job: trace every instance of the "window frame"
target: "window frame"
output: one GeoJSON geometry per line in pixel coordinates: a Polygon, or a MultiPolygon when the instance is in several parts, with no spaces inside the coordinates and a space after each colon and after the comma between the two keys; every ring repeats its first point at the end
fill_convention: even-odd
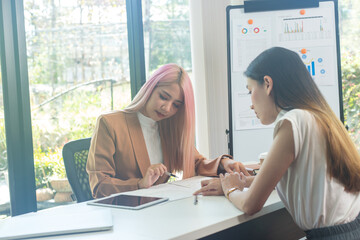
{"type": "Polygon", "coordinates": [[[144,44],[143,29],[142,6],[141,0],[126,0],[127,23],[128,31],[128,39],[129,59],[130,75],[131,95],[132,100],[146,81],[145,57],[144,44]]]}
{"type": "Polygon", "coordinates": [[[23,5],[22,1],[2,0],[0,4],[0,41],[2,80],[3,86],[4,113],[8,163],[8,169],[10,196],[11,215],[14,216],[37,210],[36,201],[36,195],[32,138],[30,101],[26,51],[25,33],[24,20],[23,5]]]}

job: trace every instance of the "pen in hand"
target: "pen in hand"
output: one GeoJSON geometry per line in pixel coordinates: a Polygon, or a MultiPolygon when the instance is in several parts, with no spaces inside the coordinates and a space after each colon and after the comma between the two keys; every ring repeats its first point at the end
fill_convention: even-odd
{"type": "Polygon", "coordinates": [[[195,195],[194,204],[195,205],[199,204],[198,203],[198,195],[195,195]]]}
{"type": "Polygon", "coordinates": [[[177,178],[179,177],[169,172],[165,172],[166,175],[177,178]]]}

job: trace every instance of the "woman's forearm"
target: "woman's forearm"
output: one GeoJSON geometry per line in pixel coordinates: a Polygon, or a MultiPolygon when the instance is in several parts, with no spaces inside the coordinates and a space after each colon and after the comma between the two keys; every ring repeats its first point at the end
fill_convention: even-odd
{"type": "Polygon", "coordinates": [[[241,191],[237,190],[239,191],[235,191],[229,195],[229,200],[240,210],[249,215],[252,215],[261,210],[262,206],[259,205],[255,203],[257,201],[252,200],[249,198],[249,194],[246,192],[241,191]]]}

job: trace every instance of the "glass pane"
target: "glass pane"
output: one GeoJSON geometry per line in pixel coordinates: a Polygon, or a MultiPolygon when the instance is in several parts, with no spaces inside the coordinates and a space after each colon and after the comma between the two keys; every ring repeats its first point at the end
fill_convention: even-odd
{"type": "Polygon", "coordinates": [[[360,2],[355,0],[343,0],[339,1],[340,19],[340,25],[341,60],[343,88],[343,100],[345,123],[348,127],[349,132],[360,152],[360,77],[360,44],[354,44],[360,42],[360,2]]]}
{"type": "Polygon", "coordinates": [[[143,19],[144,31],[145,59],[147,74],[147,78],[156,69],[160,66],[167,63],[175,63],[181,66],[190,73],[192,69],[190,39],[189,4],[188,0],[142,0],[143,19]]]}
{"type": "Polygon", "coordinates": [[[24,0],[26,34],[32,117],[32,124],[38,209],[46,208],[72,200],[68,185],[66,190],[56,190],[55,184],[50,183],[55,178],[66,178],[62,155],[62,148],[67,141],[91,137],[98,116],[103,112],[122,108],[130,102],[130,92],[126,9],[125,0],[86,0],[82,1],[62,0],[40,1],[24,0]]]}
{"type": "Polygon", "coordinates": [[[10,216],[10,197],[9,193],[8,174],[7,154],[6,141],[5,127],[4,116],[3,93],[2,85],[1,68],[0,69],[0,219],[10,216]]]}

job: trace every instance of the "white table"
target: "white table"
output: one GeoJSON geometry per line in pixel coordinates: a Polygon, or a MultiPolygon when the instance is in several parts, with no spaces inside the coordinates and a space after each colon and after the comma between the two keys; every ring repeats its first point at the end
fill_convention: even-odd
{"type": "MultiPolygon", "coordinates": [[[[194,239],[201,238],[248,221],[278,210],[284,207],[275,190],[273,191],[262,210],[253,216],[246,215],[235,207],[223,196],[217,196],[207,197],[199,196],[197,205],[194,205],[194,197],[190,197],[178,200],[163,203],[140,210],[130,210],[111,208],[110,207],[113,219],[113,229],[106,231],[56,236],[46,237],[40,239],[99,239],[194,239]]],[[[36,214],[50,214],[52,215],[68,213],[73,215],[75,212],[91,211],[102,207],[88,205],[84,203],[62,206],[40,211],[34,215],[34,224],[36,224],[36,214]]]]}

